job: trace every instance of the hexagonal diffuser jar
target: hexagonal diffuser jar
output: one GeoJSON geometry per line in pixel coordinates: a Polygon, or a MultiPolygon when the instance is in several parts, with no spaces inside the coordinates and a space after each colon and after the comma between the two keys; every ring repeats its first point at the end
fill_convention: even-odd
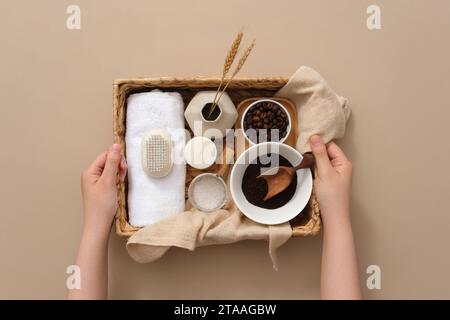
{"type": "Polygon", "coordinates": [[[238,116],[235,106],[227,93],[223,94],[218,104],[215,108],[212,113],[210,112],[213,101],[216,95],[216,91],[201,91],[196,94],[189,103],[185,111],[185,117],[189,125],[195,136],[204,136],[208,138],[221,138],[225,136],[226,130],[233,127],[238,116]]]}

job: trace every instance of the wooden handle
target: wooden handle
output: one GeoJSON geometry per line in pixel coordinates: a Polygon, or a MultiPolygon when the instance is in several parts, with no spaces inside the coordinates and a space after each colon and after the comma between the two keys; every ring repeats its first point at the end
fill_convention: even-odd
{"type": "Polygon", "coordinates": [[[315,164],[315,158],[312,153],[305,153],[303,156],[303,158],[300,164],[295,167],[294,166],[295,171],[306,168],[313,168],[315,164]]]}

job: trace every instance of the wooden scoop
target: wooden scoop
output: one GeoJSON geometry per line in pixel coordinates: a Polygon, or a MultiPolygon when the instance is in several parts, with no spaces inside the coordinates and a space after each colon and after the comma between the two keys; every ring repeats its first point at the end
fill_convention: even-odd
{"type": "Polygon", "coordinates": [[[296,171],[300,169],[308,168],[312,168],[315,164],[315,160],[314,156],[310,153],[305,153],[302,160],[300,164],[294,167],[288,167],[284,166],[276,167],[268,170],[262,174],[257,177],[266,180],[268,187],[268,191],[266,195],[263,200],[265,201],[273,197],[278,194],[284,190],[289,186],[293,179],[296,171]]]}

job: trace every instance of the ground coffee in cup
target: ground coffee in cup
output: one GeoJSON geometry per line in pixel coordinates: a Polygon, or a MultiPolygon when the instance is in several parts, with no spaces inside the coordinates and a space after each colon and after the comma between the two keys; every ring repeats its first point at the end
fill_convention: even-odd
{"type": "MultiPolygon", "coordinates": [[[[271,209],[276,209],[281,207],[291,200],[296,191],[297,185],[297,172],[295,175],[290,185],[280,193],[273,197],[265,201],[263,200],[269,189],[265,180],[256,178],[261,174],[261,168],[270,167],[272,163],[262,164],[260,156],[249,165],[244,173],[242,184],[242,191],[247,200],[254,205],[262,208],[271,209]]],[[[280,155],[274,155],[279,157],[276,166],[283,166],[292,167],[293,165],[285,158],[280,155]]],[[[268,157],[275,156],[269,154],[268,157]]]]}

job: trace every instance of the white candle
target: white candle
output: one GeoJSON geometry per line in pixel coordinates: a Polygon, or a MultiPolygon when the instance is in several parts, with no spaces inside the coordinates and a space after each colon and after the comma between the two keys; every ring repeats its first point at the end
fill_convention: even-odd
{"type": "Polygon", "coordinates": [[[217,149],[214,143],[209,139],[205,137],[199,136],[193,138],[187,143],[185,148],[184,155],[186,162],[193,167],[199,169],[205,169],[209,167],[216,161],[217,153],[217,149]]]}

